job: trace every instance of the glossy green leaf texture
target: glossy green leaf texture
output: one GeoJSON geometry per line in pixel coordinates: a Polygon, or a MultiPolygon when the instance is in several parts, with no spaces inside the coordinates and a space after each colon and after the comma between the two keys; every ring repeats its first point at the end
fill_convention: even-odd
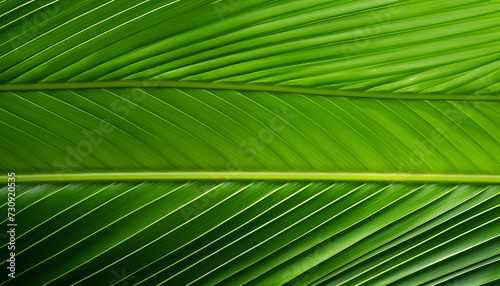
{"type": "Polygon", "coordinates": [[[499,243],[496,231],[500,226],[498,210],[500,202],[499,185],[366,183],[318,182],[254,182],[182,182],[31,184],[23,185],[17,193],[24,203],[19,215],[31,218],[22,223],[23,231],[17,242],[24,247],[17,258],[23,262],[23,271],[17,279],[24,281],[56,282],[61,285],[71,284],[98,285],[113,281],[112,285],[120,285],[122,281],[133,284],[154,285],[214,285],[276,285],[280,284],[349,285],[415,285],[423,281],[434,283],[445,275],[458,276],[465,270],[468,276],[479,272],[483,273],[478,282],[499,278],[500,273],[489,268],[498,268],[500,255],[492,251],[499,243]]]}
{"type": "Polygon", "coordinates": [[[36,172],[131,171],[151,170],[162,171],[269,171],[389,173],[403,172],[441,174],[500,174],[500,103],[496,101],[424,101],[365,99],[325,96],[310,96],[288,93],[157,88],[153,89],[132,89],[33,91],[4,92],[5,103],[1,108],[0,125],[18,140],[14,142],[6,138],[3,147],[12,160],[3,161],[1,167],[6,170],[10,167],[23,172],[36,172]],[[31,149],[36,142],[35,153],[22,151],[31,149]]]}
{"type": "Polygon", "coordinates": [[[204,0],[130,1],[0,0],[0,198],[0,256],[0,285],[264,285],[469,286],[500,285],[500,0],[286,0],[204,0]],[[15,278],[7,276],[11,222],[8,213],[15,213],[15,278]],[[9,200],[13,193],[7,173],[15,172],[15,208],[9,200]]]}

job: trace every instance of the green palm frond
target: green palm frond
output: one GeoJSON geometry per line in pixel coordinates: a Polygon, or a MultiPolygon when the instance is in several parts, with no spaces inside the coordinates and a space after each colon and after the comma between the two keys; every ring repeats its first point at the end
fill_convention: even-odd
{"type": "MultiPolygon", "coordinates": [[[[473,0],[438,1],[414,0],[328,1],[324,0],[252,1],[27,1],[0,1],[0,142],[3,198],[9,193],[7,172],[16,172],[16,279],[2,274],[0,285],[424,285],[497,285],[500,280],[500,104],[498,100],[500,55],[500,2],[473,0]]],[[[0,203],[1,213],[11,212],[7,199],[0,203]]],[[[7,249],[9,240],[0,239],[1,249],[7,249]]],[[[7,250],[1,267],[8,268],[7,250]]],[[[5,216],[1,226],[8,229],[9,220],[5,216]]]]}

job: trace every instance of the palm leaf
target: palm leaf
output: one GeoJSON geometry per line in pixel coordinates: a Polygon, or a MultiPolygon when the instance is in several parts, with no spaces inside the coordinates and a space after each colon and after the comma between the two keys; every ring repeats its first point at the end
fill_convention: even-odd
{"type": "MultiPolygon", "coordinates": [[[[495,1],[301,1],[144,1],[110,2],[86,1],[22,2],[15,0],[0,2],[0,126],[1,171],[16,172],[16,279],[3,275],[1,285],[135,284],[194,285],[493,285],[500,280],[499,216],[500,146],[498,87],[500,4],[495,1]]],[[[8,212],[9,204],[0,202],[1,213],[8,212]]],[[[9,190],[6,183],[0,190],[6,197],[9,190]]],[[[0,241],[5,250],[9,241],[0,241]]]]}

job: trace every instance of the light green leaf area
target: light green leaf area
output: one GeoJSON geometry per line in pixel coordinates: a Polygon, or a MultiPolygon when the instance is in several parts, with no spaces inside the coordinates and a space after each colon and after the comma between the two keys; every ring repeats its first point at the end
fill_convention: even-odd
{"type": "Polygon", "coordinates": [[[200,171],[211,172],[246,171],[360,173],[398,173],[500,175],[500,104],[496,101],[423,101],[364,99],[268,92],[159,88],[151,89],[130,89],[37,91],[16,91],[3,93],[4,104],[0,109],[0,124],[8,133],[0,135],[4,141],[2,148],[10,159],[0,162],[2,171],[14,170],[24,173],[57,173],[147,171],[200,171]]]}
{"type": "Polygon", "coordinates": [[[39,285],[49,282],[64,285],[77,282],[86,285],[129,283],[135,285],[211,285],[218,283],[225,285],[278,285],[286,282],[292,284],[337,285],[416,285],[426,281],[430,283],[454,279],[473,279],[474,283],[486,282],[499,278],[499,272],[490,270],[499,266],[500,253],[496,246],[500,242],[495,231],[499,228],[498,209],[500,201],[498,185],[405,184],[395,183],[269,182],[251,181],[247,182],[183,182],[23,184],[18,190],[19,215],[25,218],[19,226],[20,235],[17,242],[20,248],[17,258],[23,266],[15,282],[39,285]]]}
{"type": "Polygon", "coordinates": [[[392,0],[354,1],[301,0],[287,1],[205,1],[148,1],[132,0],[125,3],[114,1],[103,2],[95,1],[54,1],[45,7],[34,1],[20,6],[17,0],[1,3],[0,41],[0,83],[88,81],[144,80],[148,79],[263,84],[402,93],[498,94],[500,57],[500,4],[496,1],[464,0],[435,1],[431,0],[409,1],[392,0]]]}
{"type": "MultiPolygon", "coordinates": [[[[0,1],[0,182],[0,213],[10,213],[6,172],[16,172],[16,279],[7,277],[8,241],[0,232],[1,259],[0,285],[403,285],[490,285],[500,284],[500,101],[500,1],[473,0],[342,0],[338,1],[314,0],[266,1],[262,0],[78,1],[0,1]]],[[[6,215],[1,224],[2,233],[9,229],[6,215]]]]}

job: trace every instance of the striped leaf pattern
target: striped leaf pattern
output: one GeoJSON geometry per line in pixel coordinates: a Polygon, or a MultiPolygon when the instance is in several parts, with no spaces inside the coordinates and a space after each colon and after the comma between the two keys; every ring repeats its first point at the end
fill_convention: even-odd
{"type": "Polygon", "coordinates": [[[311,0],[275,1],[252,0],[212,1],[203,0],[155,2],[140,0],[132,0],[125,3],[110,1],[101,2],[45,1],[47,5],[32,1],[20,6],[17,1],[8,1],[1,6],[3,18],[0,34],[3,40],[0,46],[0,82],[43,82],[148,79],[251,83],[387,92],[478,94],[497,94],[500,86],[497,82],[500,53],[500,4],[496,1],[466,0],[449,0],[436,2],[432,0],[406,1],[401,0],[343,1],[311,0]]]}
{"type": "MultiPolygon", "coordinates": [[[[16,278],[8,277],[8,217],[2,218],[0,244],[2,249],[0,285],[389,285],[492,286],[500,284],[500,108],[499,97],[500,35],[500,1],[477,0],[291,0],[287,1],[241,0],[18,1],[0,0],[0,137],[0,197],[13,196],[6,173],[15,172],[16,278]]],[[[0,213],[13,212],[11,203],[0,201],[0,213]]]]}
{"type": "Polygon", "coordinates": [[[498,174],[500,166],[500,104],[496,101],[420,101],[365,99],[266,92],[158,88],[154,89],[130,89],[35,91],[4,92],[5,103],[1,108],[0,123],[19,141],[5,140],[4,147],[12,159],[1,163],[4,170],[10,167],[23,172],[38,172],[125,171],[155,170],[164,171],[299,171],[379,173],[480,174],[498,174]],[[25,151],[37,141],[37,157],[25,151]]]}
{"type": "MultiPolygon", "coordinates": [[[[228,285],[273,285],[287,283],[334,285],[372,285],[376,284],[413,285],[423,280],[432,282],[446,274],[451,278],[498,266],[500,252],[491,250],[500,242],[494,230],[500,227],[498,215],[499,185],[368,183],[296,182],[181,182],[24,184],[17,194],[24,203],[19,213],[31,219],[22,222],[23,233],[17,240],[23,247],[17,258],[23,261],[23,269],[16,279],[38,284],[56,281],[60,285],[75,283],[97,285],[110,281],[119,286],[122,280],[137,285],[211,285],[217,283],[228,285]]],[[[483,282],[499,277],[498,271],[482,277],[483,282]]]]}

